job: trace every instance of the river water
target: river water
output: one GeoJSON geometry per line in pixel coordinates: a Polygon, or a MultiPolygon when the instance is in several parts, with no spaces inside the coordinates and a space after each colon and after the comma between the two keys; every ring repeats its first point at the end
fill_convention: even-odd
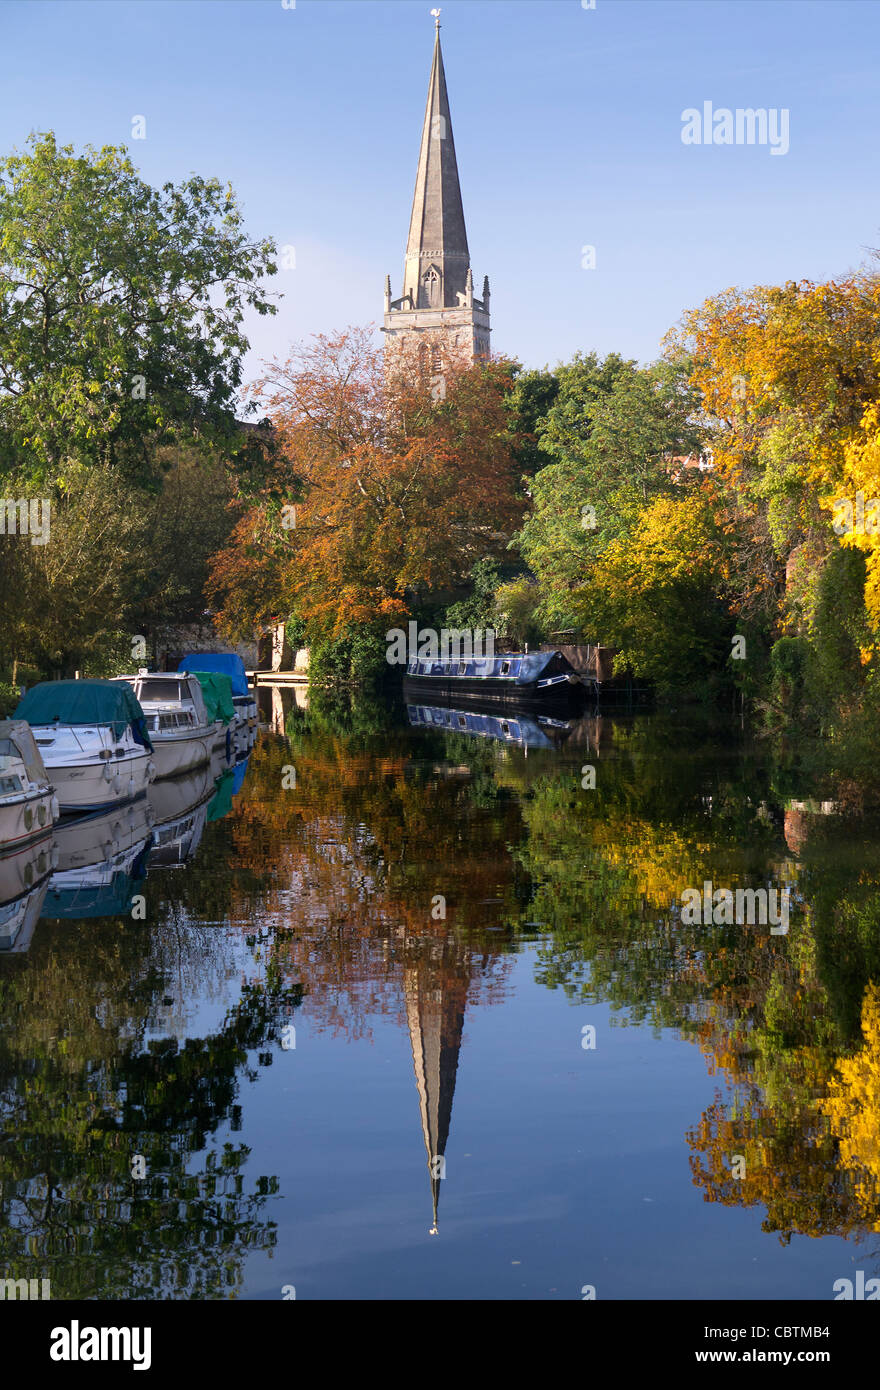
{"type": "Polygon", "coordinates": [[[867,818],[812,798],[801,749],[782,759],[735,724],[651,713],[551,723],[371,704],[301,709],[277,692],[254,750],[236,766],[153,787],[148,801],[87,826],[63,826],[34,867],[28,917],[0,965],[0,1277],[50,1278],[53,1298],[431,1299],[834,1298],[836,1280],[880,1277],[880,974],[880,827],[867,818]],[[722,888],[773,888],[788,904],[787,932],[762,922],[687,921],[682,895],[722,888]]]}

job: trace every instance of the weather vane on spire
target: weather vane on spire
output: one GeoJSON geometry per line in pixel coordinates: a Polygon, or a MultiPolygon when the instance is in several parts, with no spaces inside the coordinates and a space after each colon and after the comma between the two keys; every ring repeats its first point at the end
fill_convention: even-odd
{"type": "Polygon", "coordinates": [[[439,17],[442,10],[439,8],[435,8],[430,11],[431,15],[435,18],[435,26],[439,31],[440,25],[439,17]]]}

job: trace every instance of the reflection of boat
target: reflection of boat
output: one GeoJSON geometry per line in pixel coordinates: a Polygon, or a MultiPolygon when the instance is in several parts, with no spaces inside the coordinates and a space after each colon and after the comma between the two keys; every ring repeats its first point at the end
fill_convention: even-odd
{"type": "Polygon", "coordinates": [[[155,782],[148,793],[154,819],[153,842],[149,858],[149,868],[183,865],[194,856],[200,842],[207,818],[208,805],[214,794],[220,763],[216,755],[212,762],[179,777],[155,782]]]}
{"type": "Polygon", "coordinates": [[[233,768],[232,787],[232,795],[234,796],[238,794],[242,787],[245,779],[249,758],[249,750],[244,755],[239,757],[233,768]]]}
{"type": "Polygon", "coordinates": [[[234,769],[230,767],[225,770],[217,781],[214,795],[207,808],[207,820],[211,822],[221,819],[231,812],[234,787],[234,769]]]}
{"type": "Polygon", "coordinates": [[[42,913],[49,880],[47,874],[38,885],[22,897],[10,903],[0,904],[0,953],[14,952],[19,953],[25,952],[29,947],[38,921],[42,913]]]}
{"type": "Polygon", "coordinates": [[[0,952],[26,950],[41,912],[50,874],[57,859],[50,833],[44,833],[42,840],[35,841],[0,859],[0,952]]]}
{"type": "Polygon", "coordinates": [[[414,696],[457,700],[464,698],[499,704],[517,703],[531,706],[582,701],[588,690],[595,693],[596,682],[589,677],[581,677],[560,651],[538,651],[525,654],[511,653],[483,657],[424,659],[413,658],[408,664],[404,684],[405,698],[409,701],[414,696]]]}
{"type": "Polygon", "coordinates": [[[33,839],[0,857],[0,905],[9,902],[30,891],[50,870],[54,863],[54,855],[52,833],[50,829],[43,832],[41,840],[33,839]]]}
{"type": "Polygon", "coordinates": [[[408,721],[412,726],[459,733],[466,736],[492,739],[526,748],[555,748],[567,739],[576,721],[557,719],[534,713],[525,714],[512,710],[504,715],[473,710],[463,710],[436,705],[432,706],[407,704],[408,721]]]}
{"type": "Polygon", "coordinates": [[[214,745],[223,730],[217,721],[209,720],[200,684],[197,678],[186,674],[142,672],[135,676],[118,677],[131,686],[144,713],[154,751],[157,778],[172,777],[208,762],[214,745]]]}
{"type": "Polygon", "coordinates": [[[62,822],[56,829],[57,867],[50,880],[43,911],[45,917],[70,918],[130,915],[132,898],[145,872],[147,855],[152,842],[152,812],[146,795],[127,804],[62,822]]]}
{"type": "Polygon", "coordinates": [[[57,793],[61,811],[75,813],[99,809],[134,797],[143,792],[155,774],[152,749],[142,710],[128,684],[101,680],[69,680],[42,683],[29,690],[17,707],[15,718],[26,720],[34,732],[35,739],[57,793]]]}
{"type": "Polygon", "coordinates": [[[45,835],[59,815],[58,801],[30,727],[25,720],[0,721],[0,857],[24,844],[45,835]]]}
{"type": "Polygon", "coordinates": [[[236,719],[236,727],[256,729],[258,721],[258,709],[256,699],[249,689],[245,665],[241,657],[234,653],[193,653],[184,657],[178,665],[178,671],[217,673],[230,677],[232,698],[236,719]]]}

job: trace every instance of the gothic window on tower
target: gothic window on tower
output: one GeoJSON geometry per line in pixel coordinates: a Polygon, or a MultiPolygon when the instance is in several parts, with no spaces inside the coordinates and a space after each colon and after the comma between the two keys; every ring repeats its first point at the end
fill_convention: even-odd
{"type": "Polygon", "coordinates": [[[437,268],[432,265],[423,273],[422,280],[428,307],[439,307],[441,299],[440,288],[441,278],[437,268]]]}
{"type": "Polygon", "coordinates": [[[431,351],[431,365],[432,371],[436,374],[441,372],[442,368],[442,354],[440,348],[434,347],[431,351]]]}

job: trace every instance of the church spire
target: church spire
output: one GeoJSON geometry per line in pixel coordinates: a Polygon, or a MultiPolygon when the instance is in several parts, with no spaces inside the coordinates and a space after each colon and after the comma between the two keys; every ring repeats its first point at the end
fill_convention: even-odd
{"type": "Polygon", "coordinates": [[[439,30],[438,18],[406,254],[403,298],[410,297],[414,308],[453,308],[459,306],[458,294],[464,294],[470,261],[439,30]]]}
{"type": "Polygon", "coordinates": [[[432,11],[436,21],[434,49],[423,125],[405,261],[403,292],[399,298],[391,298],[386,280],[384,330],[387,345],[417,341],[442,361],[454,354],[468,361],[490,356],[490,323],[488,303],[475,297],[439,30],[439,10],[432,11]]]}

